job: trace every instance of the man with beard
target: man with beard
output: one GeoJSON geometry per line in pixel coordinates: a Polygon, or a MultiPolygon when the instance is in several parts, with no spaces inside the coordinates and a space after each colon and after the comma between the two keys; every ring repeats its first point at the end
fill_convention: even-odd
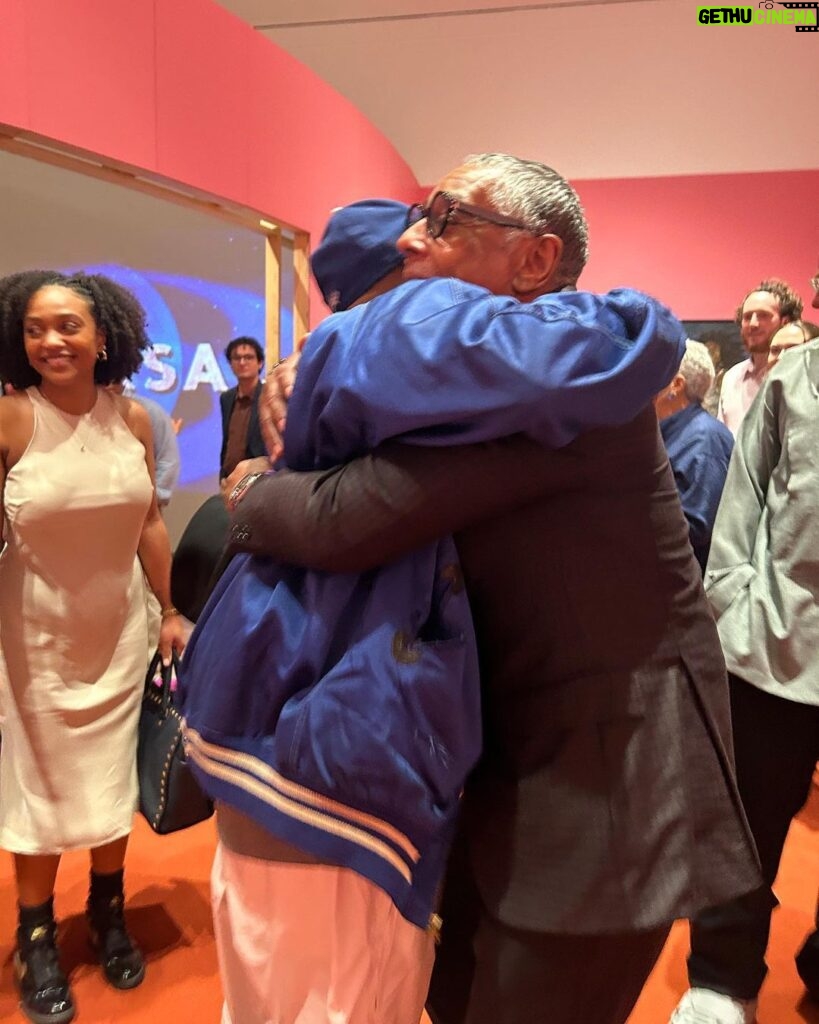
{"type": "Polygon", "coordinates": [[[722,383],[717,418],[727,426],[735,436],[760,387],[768,368],[768,352],[772,337],[782,325],[800,317],[802,310],[802,302],[798,295],[781,280],[771,278],[762,281],[746,296],[736,312],[735,316],[748,357],[725,372],[722,383]]]}

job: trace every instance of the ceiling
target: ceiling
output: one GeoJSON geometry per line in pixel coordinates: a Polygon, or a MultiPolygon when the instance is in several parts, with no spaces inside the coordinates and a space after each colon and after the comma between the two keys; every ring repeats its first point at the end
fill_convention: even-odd
{"type": "Polygon", "coordinates": [[[816,100],[819,95],[819,48],[816,34],[798,33],[789,25],[699,25],[696,0],[559,0],[537,3],[509,0],[267,0],[217,0],[220,4],[297,58],[346,96],[389,138],[423,184],[430,184],[469,152],[501,150],[544,161],[573,179],[819,168],[819,133],[816,129],[816,100]]]}

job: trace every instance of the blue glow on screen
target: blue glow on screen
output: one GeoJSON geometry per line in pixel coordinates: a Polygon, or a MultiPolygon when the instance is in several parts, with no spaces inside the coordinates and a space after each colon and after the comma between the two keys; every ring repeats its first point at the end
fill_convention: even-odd
{"type": "MultiPolygon", "coordinates": [[[[106,263],[81,267],[88,274],[103,274],[132,291],[145,310],[152,349],[145,353],[145,362],[132,382],[137,393],[157,401],[179,426],[177,434],[181,459],[180,487],[201,485],[210,491],[218,468],[221,437],[219,394],[236,383],[223,354],[228,341],[239,335],[252,336],[264,344],[264,295],[249,289],[182,275],[140,270],[118,264],[106,263]]],[[[292,352],[292,313],[284,307],[280,313],[282,357],[292,352]]]]}

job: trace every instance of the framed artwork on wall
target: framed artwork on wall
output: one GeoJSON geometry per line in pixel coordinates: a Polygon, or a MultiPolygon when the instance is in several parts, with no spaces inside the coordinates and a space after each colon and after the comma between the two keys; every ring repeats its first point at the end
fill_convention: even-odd
{"type": "Polygon", "coordinates": [[[702,321],[684,320],[683,324],[688,337],[706,344],[714,360],[717,371],[724,370],[745,358],[746,354],[743,347],[739,327],[733,320],[716,320],[702,321]]]}
{"type": "Polygon", "coordinates": [[[682,322],[688,338],[702,342],[706,345],[714,362],[716,374],[714,386],[702,404],[712,414],[716,413],[722,380],[725,371],[736,363],[747,357],[742,343],[739,327],[734,320],[707,320],[700,321],[686,320],[682,322]]]}

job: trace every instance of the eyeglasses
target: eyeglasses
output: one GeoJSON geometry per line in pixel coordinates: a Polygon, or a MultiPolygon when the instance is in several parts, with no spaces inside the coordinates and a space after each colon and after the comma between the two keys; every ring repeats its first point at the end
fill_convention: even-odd
{"type": "Polygon", "coordinates": [[[230,362],[242,362],[247,361],[258,362],[258,357],[254,354],[233,354],[230,358],[230,362]]]}
{"type": "Polygon", "coordinates": [[[410,207],[407,214],[407,228],[426,218],[427,234],[433,239],[437,239],[444,233],[453,215],[465,215],[486,221],[500,226],[524,230],[533,230],[528,226],[519,220],[507,217],[466,203],[446,191],[437,191],[427,206],[417,203],[410,207]]]}

